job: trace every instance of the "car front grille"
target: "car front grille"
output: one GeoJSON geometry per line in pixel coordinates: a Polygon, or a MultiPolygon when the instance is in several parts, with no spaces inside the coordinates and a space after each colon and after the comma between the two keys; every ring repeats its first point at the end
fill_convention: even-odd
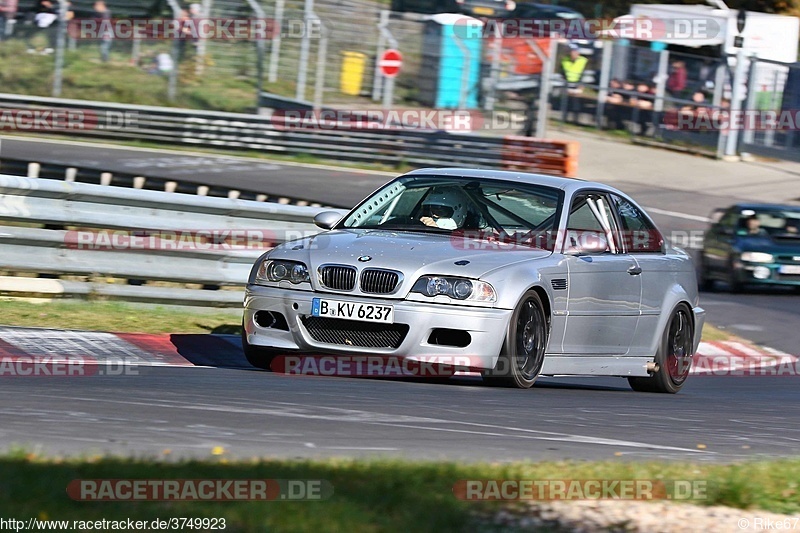
{"type": "Polygon", "coordinates": [[[313,339],[320,343],[369,348],[398,348],[409,331],[409,326],[405,324],[382,324],[323,317],[306,316],[301,317],[303,324],[313,339]]]}
{"type": "Polygon", "coordinates": [[[390,294],[395,290],[400,279],[399,273],[391,270],[373,269],[365,269],[361,275],[360,285],[362,292],[374,294],[390,294]]]}
{"type": "Polygon", "coordinates": [[[800,264],[800,254],[794,254],[790,255],[782,254],[775,256],[775,261],[780,264],[800,264]]]}
{"type": "Polygon", "coordinates": [[[355,287],[356,279],[356,268],[348,266],[330,265],[321,267],[320,272],[320,281],[323,286],[330,289],[342,291],[351,291],[355,287]]]}

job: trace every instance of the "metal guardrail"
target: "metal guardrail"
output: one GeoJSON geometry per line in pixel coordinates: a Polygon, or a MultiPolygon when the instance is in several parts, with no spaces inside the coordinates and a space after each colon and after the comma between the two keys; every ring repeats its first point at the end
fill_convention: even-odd
{"type": "Polygon", "coordinates": [[[30,161],[26,159],[9,158],[0,154],[0,173],[10,175],[103,185],[216,197],[223,197],[303,206],[322,207],[320,203],[310,202],[306,199],[273,194],[269,195],[259,191],[245,189],[241,187],[230,187],[222,185],[208,185],[191,177],[178,180],[173,177],[167,178],[153,174],[158,170],[133,173],[121,172],[117,170],[113,172],[84,166],[83,162],[72,164],[30,161]]]}
{"type": "Polygon", "coordinates": [[[574,176],[577,158],[577,143],[525,138],[530,147],[517,159],[513,149],[522,142],[518,136],[511,145],[506,138],[423,130],[383,130],[364,128],[309,129],[289,124],[277,118],[255,115],[175,109],[171,108],[0,94],[0,111],[42,109],[74,110],[83,113],[85,127],[46,131],[53,134],[61,133],[76,137],[128,140],[141,140],[171,144],[253,150],[274,154],[308,155],[345,161],[379,163],[387,165],[438,166],[476,166],[489,168],[514,169],[551,174],[574,176]],[[541,166],[530,157],[532,152],[539,152],[571,162],[563,166],[568,172],[552,165],[541,166]]]}
{"type": "Polygon", "coordinates": [[[232,306],[241,304],[242,291],[211,290],[151,285],[133,287],[125,285],[95,283],[91,279],[112,277],[122,280],[169,282],[185,285],[197,284],[214,288],[244,286],[253,260],[273,245],[295,238],[320,232],[311,220],[322,208],[284,205],[236,199],[181,195],[171,193],[0,175],[0,269],[12,273],[30,273],[88,278],[90,282],[70,280],[35,280],[23,277],[5,277],[0,280],[0,293],[37,295],[42,294],[85,297],[91,295],[120,299],[201,305],[232,306]]]}

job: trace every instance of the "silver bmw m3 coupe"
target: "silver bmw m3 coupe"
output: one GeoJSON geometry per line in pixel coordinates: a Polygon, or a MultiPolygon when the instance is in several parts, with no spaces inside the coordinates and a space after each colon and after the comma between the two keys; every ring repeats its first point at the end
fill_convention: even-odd
{"type": "Polygon", "coordinates": [[[683,386],[700,339],[705,313],[699,306],[695,270],[688,254],[670,245],[641,207],[623,193],[601,183],[514,172],[465,169],[422,169],[402,175],[373,193],[343,217],[337,212],[320,212],[314,220],[324,231],[314,236],[281,244],[260,257],[250,273],[244,304],[243,348],[248,359],[256,367],[267,368],[276,356],[290,354],[326,354],[333,357],[369,354],[423,361],[430,357],[461,357],[471,371],[480,371],[487,382],[523,388],[531,388],[538,376],[617,376],[627,378],[634,390],[675,393],[683,386]]]}

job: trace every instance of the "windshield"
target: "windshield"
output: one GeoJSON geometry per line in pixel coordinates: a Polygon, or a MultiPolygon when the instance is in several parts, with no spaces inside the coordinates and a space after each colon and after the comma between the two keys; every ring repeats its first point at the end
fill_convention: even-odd
{"type": "Polygon", "coordinates": [[[342,228],[381,229],[463,235],[470,238],[506,240],[514,243],[552,250],[552,237],[555,233],[558,211],[562,197],[561,191],[548,187],[493,180],[423,176],[425,177],[402,177],[392,182],[369,197],[353,210],[337,227],[342,228]]]}
{"type": "Polygon", "coordinates": [[[740,217],[737,229],[737,233],[744,235],[750,234],[755,235],[768,235],[775,238],[793,238],[800,239],[800,210],[784,209],[755,210],[749,209],[745,209],[740,213],[740,217]]]}

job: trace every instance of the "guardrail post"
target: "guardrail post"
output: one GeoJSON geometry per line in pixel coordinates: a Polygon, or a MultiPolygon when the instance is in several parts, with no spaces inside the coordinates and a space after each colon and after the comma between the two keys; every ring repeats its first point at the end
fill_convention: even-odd
{"type": "Polygon", "coordinates": [[[176,181],[167,181],[165,184],[165,192],[167,192],[174,193],[176,190],[178,185],[176,181]]]}
{"type": "Polygon", "coordinates": [[[133,187],[136,189],[142,189],[144,186],[146,179],[147,178],[140,176],[138,176],[133,178],[133,187]]]}
{"type": "Polygon", "coordinates": [[[100,180],[100,184],[104,186],[109,186],[111,185],[112,177],[112,173],[108,172],[102,172],[101,175],[100,180]]]}
{"type": "Polygon", "coordinates": [[[68,182],[75,182],[76,180],[77,172],[77,168],[73,167],[68,167],[65,172],[65,181],[68,182]]]}
{"type": "Polygon", "coordinates": [[[256,201],[261,202],[266,202],[268,197],[264,194],[260,194],[256,196],[256,201]]]}
{"type": "Polygon", "coordinates": [[[238,190],[230,190],[228,193],[228,198],[231,199],[238,199],[240,196],[241,192],[238,190]]]}
{"type": "Polygon", "coordinates": [[[196,194],[199,196],[207,196],[209,191],[209,187],[207,186],[198,186],[196,194]]]}
{"type": "Polygon", "coordinates": [[[40,174],[41,165],[38,163],[33,162],[29,163],[28,168],[27,177],[32,178],[38,178],[40,174]]]}

